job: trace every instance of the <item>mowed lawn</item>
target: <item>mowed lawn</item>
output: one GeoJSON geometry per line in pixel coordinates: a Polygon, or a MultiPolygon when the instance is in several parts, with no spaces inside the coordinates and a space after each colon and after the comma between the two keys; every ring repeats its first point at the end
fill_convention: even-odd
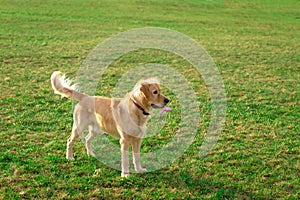
{"type": "MultiPolygon", "coordinates": [[[[0,199],[197,199],[300,199],[300,127],[300,47],[300,4],[298,0],[273,1],[193,0],[182,1],[154,0],[135,1],[59,0],[51,1],[33,0],[29,1],[15,0],[0,0],[0,82],[0,199]],[[73,102],[53,94],[49,77],[55,69],[66,73],[72,78],[76,78],[77,71],[88,54],[100,43],[106,39],[123,31],[144,27],[163,27],[183,33],[192,38],[205,48],[213,59],[223,79],[227,100],[227,110],[225,126],[216,144],[206,157],[201,157],[199,151],[210,122],[210,97],[202,78],[194,73],[190,73],[191,66],[181,58],[166,52],[144,51],[133,52],[122,57],[114,63],[100,81],[97,93],[110,96],[112,89],[122,74],[127,70],[142,63],[157,63],[168,64],[176,69],[190,81],[198,98],[201,120],[197,135],[192,145],[177,160],[166,167],[154,172],[143,174],[133,174],[129,179],[121,179],[119,171],[112,169],[93,157],[87,156],[83,142],[76,143],[74,147],[75,161],[70,162],[65,159],[66,141],[71,132],[73,102]]],[[[158,135],[145,141],[141,151],[147,152],[165,145],[176,133],[181,116],[174,112],[167,115],[168,123],[158,135]]],[[[170,104],[176,112],[178,106],[174,97],[170,104]]]]}

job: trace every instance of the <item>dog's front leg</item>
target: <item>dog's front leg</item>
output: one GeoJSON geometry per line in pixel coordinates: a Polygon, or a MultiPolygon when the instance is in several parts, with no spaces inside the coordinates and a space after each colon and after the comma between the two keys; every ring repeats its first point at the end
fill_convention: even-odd
{"type": "Polygon", "coordinates": [[[140,161],[140,150],[142,139],[140,138],[135,138],[132,144],[133,154],[133,163],[136,171],[140,173],[144,173],[148,171],[147,170],[141,166],[140,161]]]}
{"type": "Polygon", "coordinates": [[[122,137],[120,140],[121,150],[122,164],[121,164],[122,169],[121,176],[124,177],[129,177],[129,143],[126,139],[122,137]]]}

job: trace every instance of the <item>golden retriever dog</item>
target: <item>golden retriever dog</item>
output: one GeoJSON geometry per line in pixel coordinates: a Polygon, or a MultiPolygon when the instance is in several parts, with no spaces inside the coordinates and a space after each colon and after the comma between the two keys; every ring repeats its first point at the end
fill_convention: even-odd
{"type": "Polygon", "coordinates": [[[85,137],[86,143],[87,154],[95,156],[91,146],[91,141],[101,129],[108,134],[120,138],[121,156],[122,163],[121,166],[122,168],[121,177],[129,177],[129,149],[132,145],[134,167],[137,172],[143,173],[148,171],[140,165],[140,150],[142,139],[146,131],[146,124],[150,117],[153,108],[164,108],[169,101],[161,92],[160,89],[159,82],[154,78],[139,81],[135,86],[132,91],[127,94],[124,98],[110,98],[99,96],[90,96],[82,93],[76,90],[74,84],[72,87],[70,81],[63,76],[56,70],[51,76],[51,84],[56,94],[60,94],[63,97],[72,98],[78,101],[73,114],[74,121],[71,135],[67,142],[66,159],[74,160],[72,147],[75,141],[84,130],[89,129],[89,134],[85,137]]]}

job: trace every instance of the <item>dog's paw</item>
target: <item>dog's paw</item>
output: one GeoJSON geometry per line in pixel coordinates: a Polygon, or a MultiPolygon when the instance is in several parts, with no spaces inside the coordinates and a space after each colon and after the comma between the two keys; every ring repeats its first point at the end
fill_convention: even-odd
{"type": "Polygon", "coordinates": [[[66,158],[71,161],[75,160],[73,156],[67,156],[66,158]]]}
{"type": "Polygon", "coordinates": [[[72,154],[68,152],[66,154],[66,159],[71,160],[71,161],[75,159],[74,158],[72,154]]]}
{"type": "Polygon", "coordinates": [[[122,178],[127,178],[131,175],[128,173],[127,173],[122,172],[121,175],[122,178]]]}
{"type": "Polygon", "coordinates": [[[141,168],[135,171],[139,172],[137,173],[144,173],[148,172],[146,168],[141,168]]]}
{"type": "Polygon", "coordinates": [[[89,155],[95,157],[96,157],[95,153],[93,151],[89,151],[88,153],[87,151],[87,155],[89,155]]]}

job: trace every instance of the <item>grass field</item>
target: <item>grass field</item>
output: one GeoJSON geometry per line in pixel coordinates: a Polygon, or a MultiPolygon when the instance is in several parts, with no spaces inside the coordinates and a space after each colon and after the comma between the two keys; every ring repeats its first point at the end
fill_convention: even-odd
{"type": "MultiPolygon", "coordinates": [[[[0,199],[193,199],[300,199],[300,126],[300,64],[299,44],[300,32],[300,4],[298,0],[274,1],[233,1],[198,1],[194,0],[182,1],[155,0],[151,1],[115,1],[78,0],[42,1],[0,0],[0,52],[1,68],[0,79],[1,83],[0,94],[0,199]],[[129,179],[121,179],[119,171],[109,168],[95,158],[86,156],[83,142],[74,143],[75,161],[70,162],[65,159],[65,145],[71,131],[72,121],[72,101],[53,94],[49,79],[53,70],[59,70],[74,78],[82,62],[95,46],[106,39],[122,31],[149,26],[166,28],[184,33],[201,44],[213,58],[223,78],[227,97],[227,110],[226,123],[218,142],[205,158],[199,157],[199,149],[210,120],[209,109],[209,96],[202,80],[188,71],[189,67],[185,61],[162,52],[135,52],[124,56],[114,63],[100,84],[98,94],[111,95],[110,90],[121,76],[114,69],[121,66],[129,68],[144,62],[170,63],[191,81],[196,92],[202,114],[201,122],[196,139],[187,151],[172,164],[160,170],[144,174],[133,174],[129,179]]],[[[163,131],[162,140],[145,141],[142,151],[150,151],[166,141],[173,136],[177,126],[178,116],[169,114],[170,121],[163,131]]]]}

